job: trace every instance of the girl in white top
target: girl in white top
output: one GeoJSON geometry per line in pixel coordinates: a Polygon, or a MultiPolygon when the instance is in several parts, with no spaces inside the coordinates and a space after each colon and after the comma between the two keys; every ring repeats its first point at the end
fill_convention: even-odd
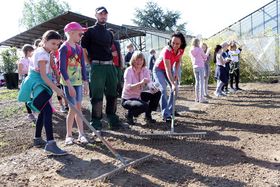
{"type": "MultiPolygon", "coordinates": [[[[58,32],[51,30],[47,30],[42,37],[41,47],[38,47],[34,52],[32,57],[32,61],[29,68],[29,73],[22,85],[18,96],[18,100],[24,102],[34,101],[41,102],[45,102],[45,95],[41,95],[39,94],[33,99],[30,97],[35,89],[40,88],[42,91],[39,93],[46,93],[43,92],[51,89],[56,92],[58,96],[63,96],[63,92],[53,83],[51,79],[50,58],[50,52],[57,49],[61,41],[61,37],[58,32]]],[[[68,153],[60,149],[54,140],[52,122],[52,108],[50,102],[51,101],[47,101],[40,110],[36,124],[34,143],[33,145],[36,147],[40,147],[45,146],[44,150],[54,155],[64,155],[68,153]],[[44,126],[47,141],[42,139],[42,130],[44,126]]]]}
{"type": "Polygon", "coordinates": [[[221,45],[217,45],[215,48],[214,53],[214,63],[216,63],[215,77],[217,81],[217,85],[216,90],[214,93],[216,97],[224,96],[222,92],[222,88],[223,86],[227,81],[227,76],[225,66],[226,60],[223,58],[222,53],[222,47],[221,45]]]}
{"type": "MultiPolygon", "coordinates": [[[[33,46],[28,44],[26,44],[22,47],[22,51],[24,56],[19,60],[18,65],[18,73],[19,81],[20,85],[21,83],[25,78],[28,75],[29,65],[31,62],[30,57],[31,57],[34,50],[33,46]]],[[[28,116],[27,114],[27,119],[35,122],[36,120],[36,119],[31,110],[28,106],[26,102],[25,105],[27,110],[28,116]]],[[[19,87],[20,89],[20,86],[19,87]]]]}

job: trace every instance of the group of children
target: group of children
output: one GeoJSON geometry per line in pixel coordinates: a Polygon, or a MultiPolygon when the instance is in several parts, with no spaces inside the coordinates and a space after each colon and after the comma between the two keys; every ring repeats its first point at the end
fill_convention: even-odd
{"type": "MultiPolygon", "coordinates": [[[[36,120],[31,109],[39,111],[39,114],[36,123],[36,128],[34,140],[34,146],[39,147],[44,146],[45,151],[49,152],[55,155],[65,155],[67,153],[58,147],[53,137],[52,118],[53,108],[50,101],[52,90],[56,92],[60,103],[62,113],[68,111],[66,122],[66,133],[65,144],[70,145],[74,143],[74,139],[72,135],[73,122],[76,121],[79,134],[77,141],[86,144],[88,141],[84,133],[83,123],[81,117],[74,111],[73,106],[81,112],[81,106],[83,94],[88,94],[88,81],[83,51],[79,43],[86,29],[82,27],[79,23],[71,22],[65,26],[64,31],[67,38],[65,42],[61,43],[62,39],[59,33],[53,30],[46,31],[37,47],[28,44],[24,45],[22,49],[24,56],[18,63],[19,78],[21,82],[20,90],[18,100],[25,103],[29,119],[36,120]],[[43,125],[45,127],[47,142],[41,137],[43,125]],[[66,100],[64,106],[62,99],[66,100]],[[67,108],[69,102],[70,108],[67,108]]],[[[236,49],[236,42],[232,41],[229,45],[226,41],[222,45],[217,45],[214,50],[214,61],[216,64],[215,77],[217,81],[217,87],[215,93],[216,96],[224,96],[227,94],[223,91],[223,87],[228,88],[226,87],[229,77],[231,89],[240,90],[238,85],[239,81],[239,56],[241,49],[236,49]],[[235,79],[236,87],[233,89],[233,79],[235,79]]],[[[202,103],[207,103],[206,97],[208,97],[208,83],[210,72],[210,49],[205,42],[200,46],[200,39],[193,39],[190,55],[193,65],[196,84],[195,85],[195,101],[202,103]]]]}
{"type": "Polygon", "coordinates": [[[54,155],[65,155],[67,152],[59,148],[54,140],[52,122],[52,114],[54,110],[51,103],[52,90],[56,92],[63,112],[67,109],[62,102],[62,97],[66,101],[65,106],[70,105],[66,121],[66,133],[65,144],[69,145],[73,144],[74,140],[72,136],[72,127],[75,120],[78,127],[79,135],[77,141],[86,144],[88,141],[84,133],[82,118],[73,110],[73,106],[81,112],[81,105],[83,94],[88,94],[88,87],[85,62],[84,61],[83,50],[78,44],[86,28],[75,22],[71,22],[65,26],[64,30],[67,40],[61,44],[62,38],[60,34],[52,29],[45,32],[39,45],[35,50],[31,45],[26,45],[23,47],[24,57],[19,63],[19,70],[20,78],[22,81],[18,97],[18,101],[25,102],[29,115],[33,114],[33,120],[35,117],[30,109],[30,108],[39,112],[36,122],[36,127],[34,141],[34,147],[44,147],[44,150],[54,155]],[[42,137],[42,129],[44,125],[47,139],[46,142],[42,137]]]}
{"type": "MultiPolygon", "coordinates": [[[[215,78],[217,82],[216,91],[215,89],[214,95],[218,97],[226,96],[229,92],[234,92],[241,89],[239,86],[240,71],[240,67],[239,56],[241,52],[241,45],[238,49],[236,40],[230,42],[224,42],[220,45],[216,45],[214,52],[213,60],[216,65],[215,72],[215,78]],[[228,88],[228,83],[230,80],[230,91],[228,88]],[[235,80],[235,87],[232,85],[235,80]]],[[[189,54],[190,55],[193,67],[195,79],[195,101],[202,103],[208,103],[206,98],[209,97],[208,90],[208,84],[210,73],[210,65],[209,63],[211,59],[210,49],[205,42],[200,45],[200,41],[197,37],[192,40],[192,45],[189,54]]]]}

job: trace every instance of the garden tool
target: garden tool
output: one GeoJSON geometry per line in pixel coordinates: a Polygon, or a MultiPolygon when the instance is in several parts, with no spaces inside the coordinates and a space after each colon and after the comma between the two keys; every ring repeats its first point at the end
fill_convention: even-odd
{"type": "Polygon", "coordinates": [[[121,163],[121,166],[120,166],[113,170],[109,172],[99,176],[93,180],[105,180],[112,177],[117,174],[125,170],[130,167],[133,167],[139,165],[148,160],[152,158],[153,154],[149,154],[143,157],[130,162],[119,154],[109,143],[109,142],[104,139],[97,131],[93,126],[91,126],[89,122],[77,108],[63,95],[64,99],[68,102],[69,105],[75,112],[83,121],[94,133],[109,150],[121,163]]]}

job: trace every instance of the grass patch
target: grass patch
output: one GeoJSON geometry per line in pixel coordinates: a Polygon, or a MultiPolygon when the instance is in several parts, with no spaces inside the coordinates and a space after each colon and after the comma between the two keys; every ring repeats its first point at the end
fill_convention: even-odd
{"type": "Polygon", "coordinates": [[[0,102],[4,101],[15,100],[16,100],[18,95],[18,91],[17,89],[13,90],[3,89],[5,90],[0,90],[0,102]]]}
{"type": "Polygon", "coordinates": [[[18,116],[18,115],[23,113],[24,109],[23,106],[17,105],[19,104],[15,104],[13,105],[5,106],[5,107],[0,110],[2,111],[0,111],[4,118],[9,118],[14,116],[18,116]]]}

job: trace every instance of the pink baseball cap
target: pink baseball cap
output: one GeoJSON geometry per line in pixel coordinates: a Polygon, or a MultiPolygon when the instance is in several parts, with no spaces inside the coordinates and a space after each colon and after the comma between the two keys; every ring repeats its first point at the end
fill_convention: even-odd
{"type": "Polygon", "coordinates": [[[87,29],[87,28],[81,26],[79,23],[75,22],[71,22],[67,24],[64,28],[64,32],[67,32],[76,30],[80,30],[85,32],[87,29]]]}

